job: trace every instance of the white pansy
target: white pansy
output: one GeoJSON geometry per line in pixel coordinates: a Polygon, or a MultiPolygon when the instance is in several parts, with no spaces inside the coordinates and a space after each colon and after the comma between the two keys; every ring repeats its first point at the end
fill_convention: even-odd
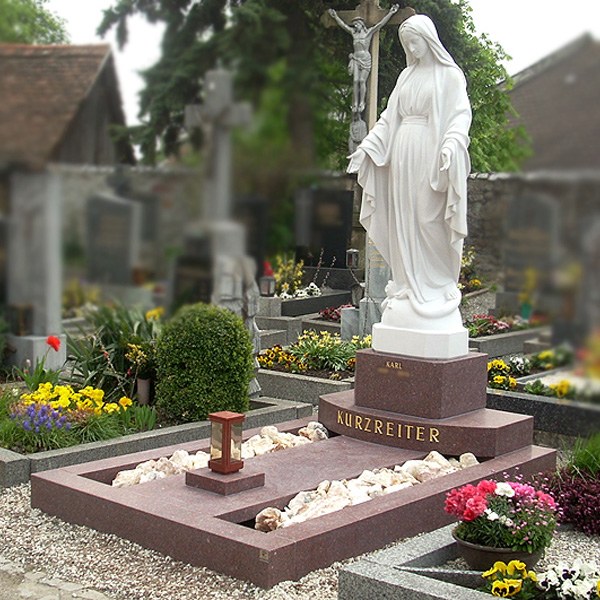
{"type": "Polygon", "coordinates": [[[500,482],[496,484],[495,493],[496,495],[508,497],[514,497],[515,493],[512,487],[506,482],[500,482]]]}
{"type": "Polygon", "coordinates": [[[499,515],[495,512],[489,509],[486,509],[485,512],[486,516],[489,521],[494,521],[499,519],[499,515]]]}

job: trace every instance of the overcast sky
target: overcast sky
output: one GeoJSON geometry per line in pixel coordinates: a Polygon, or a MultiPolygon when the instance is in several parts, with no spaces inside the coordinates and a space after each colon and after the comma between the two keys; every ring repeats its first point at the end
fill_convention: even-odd
{"type": "MultiPolygon", "coordinates": [[[[492,41],[498,42],[513,59],[506,64],[508,72],[513,75],[586,32],[591,33],[596,39],[600,39],[600,0],[469,0],[475,25],[479,34],[486,33],[492,41]]],[[[161,28],[149,25],[143,18],[135,17],[130,24],[130,41],[122,52],[117,49],[113,31],[103,40],[94,34],[102,18],[102,10],[114,4],[108,0],[49,0],[47,7],[66,20],[72,42],[76,44],[109,42],[113,45],[128,124],[134,124],[137,119],[137,93],[143,83],[136,72],[153,64],[160,55],[161,28]]],[[[335,8],[335,2],[330,3],[335,8]]]]}

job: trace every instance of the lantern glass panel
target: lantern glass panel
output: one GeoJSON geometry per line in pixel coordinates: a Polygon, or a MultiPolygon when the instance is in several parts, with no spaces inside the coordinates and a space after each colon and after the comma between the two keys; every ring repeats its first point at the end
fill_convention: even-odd
{"type": "Polygon", "coordinates": [[[211,431],[211,443],[210,454],[212,460],[220,459],[222,456],[223,432],[223,424],[218,422],[213,421],[211,431]]]}
{"type": "Polygon", "coordinates": [[[241,450],[242,446],[242,422],[232,424],[231,439],[231,458],[238,461],[242,459],[242,454],[241,450]]]}

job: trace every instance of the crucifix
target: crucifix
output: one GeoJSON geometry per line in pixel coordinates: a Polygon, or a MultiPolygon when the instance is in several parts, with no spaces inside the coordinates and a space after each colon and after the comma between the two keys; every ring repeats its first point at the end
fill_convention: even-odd
{"type": "MultiPolygon", "coordinates": [[[[378,60],[379,56],[379,30],[386,25],[398,25],[416,12],[410,7],[399,9],[395,3],[390,10],[382,9],[379,5],[379,0],[361,0],[360,4],[353,10],[343,10],[338,12],[331,9],[322,15],[322,23],[327,27],[332,27],[338,25],[353,36],[354,51],[350,56],[350,65],[352,66],[355,88],[353,104],[353,123],[356,129],[356,121],[361,121],[360,115],[366,107],[368,129],[372,128],[377,119],[378,60]],[[366,102],[361,91],[362,85],[366,86],[367,79],[369,86],[366,102]]],[[[351,139],[353,134],[351,125],[351,139]]]]}

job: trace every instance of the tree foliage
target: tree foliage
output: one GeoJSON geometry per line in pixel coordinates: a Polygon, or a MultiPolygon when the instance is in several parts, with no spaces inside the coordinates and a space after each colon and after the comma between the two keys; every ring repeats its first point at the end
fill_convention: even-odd
{"type": "MultiPolygon", "coordinates": [[[[252,142],[245,136],[249,149],[263,142],[268,151],[274,151],[277,164],[293,161],[296,166],[340,167],[345,163],[351,89],[346,64],[351,42],[349,35],[337,27],[325,29],[319,18],[332,4],[323,0],[282,1],[278,0],[118,0],[105,14],[98,31],[103,34],[115,26],[120,45],[127,43],[127,19],[135,13],[142,13],[149,21],[166,23],[160,60],[144,73],[146,85],[141,94],[140,113],[142,124],[133,129],[134,141],[140,144],[146,162],[155,162],[159,144],[167,154],[177,151],[183,120],[184,106],[202,97],[202,75],[219,61],[236,72],[237,96],[251,100],[258,109],[252,142]]],[[[508,117],[512,109],[506,91],[510,83],[501,62],[506,56],[501,47],[487,38],[476,36],[467,0],[411,0],[416,12],[429,15],[436,23],[442,41],[466,73],[474,115],[472,130],[471,156],[474,171],[515,170],[528,151],[524,131],[508,127],[508,117]],[[506,81],[503,90],[497,84],[506,81]]],[[[383,108],[399,72],[405,66],[405,58],[394,27],[386,27],[381,34],[379,110],[383,108]]],[[[336,10],[354,9],[357,0],[338,0],[336,10]]],[[[391,0],[381,0],[382,7],[388,7],[391,0]]],[[[265,153],[253,156],[265,162],[265,153]]]]}
{"type": "Polygon", "coordinates": [[[51,12],[45,6],[48,0],[0,0],[0,42],[9,43],[38,44],[67,44],[69,40],[64,19],[51,12]]]}
{"type": "MultiPolygon", "coordinates": [[[[334,3],[336,10],[353,10],[358,0],[220,0],[113,0],[113,6],[105,11],[99,34],[115,28],[120,46],[127,43],[129,17],[142,13],[149,21],[165,23],[161,59],[142,74],[146,84],[140,95],[140,124],[130,129],[133,144],[139,144],[145,163],[154,164],[160,157],[177,153],[182,139],[184,106],[203,101],[203,74],[220,63],[235,74],[235,99],[252,101],[255,111],[251,128],[235,132],[234,182],[237,193],[258,195],[269,201],[269,252],[287,251],[293,246],[293,191],[311,184],[317,169],[344,170],[347,162],[352,82],[347,70],[348,55],[352,48],[352,38],[338,26],[326,28],[320,18],[334,3]]],[[[473,111],[470,153],[474,172],[513,171],[528,153],[527,139],[522,129],[509,127],[508,118],[512,110],[507,91],[511,83],[501,61],[507,57],[501,47],[485,37],[477,38],[467,0],[405,0],[419,13],[430,15],[437,27],[442,41],[466,74],[473,111]]],[[[379,70],[379,113],[384,107],[401,69],[405,67],[405,57],[397,35],[397,27],[389,26],[381,30],[379,70]]],[[[202,135],[197,130],[187,137],[201,146],[202,135]]],[[[383,9],[396,0],[380,0],[383,9]]]]}

